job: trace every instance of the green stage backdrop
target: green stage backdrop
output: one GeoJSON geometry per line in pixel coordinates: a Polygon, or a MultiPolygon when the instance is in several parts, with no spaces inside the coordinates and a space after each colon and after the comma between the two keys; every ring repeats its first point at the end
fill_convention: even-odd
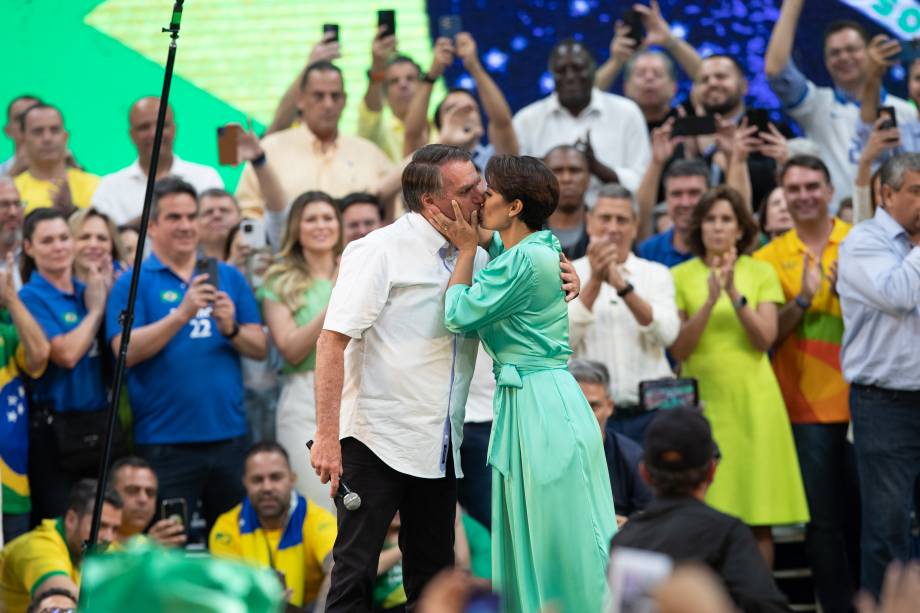
{"type": "MultiPolygon", "coordinates": [[[[357,105],[367,85],[365,72],[370,62],[370,42],[376,31],[376,9],[396,9],[400,49],[427,67],[432,52],[424,0],[201,0],[186,0],[170,101],[175,109],[177,128],[176,152],[185,159],[217,166],[216,127],[251,116],[259,128],[270,121],[278,100],[303,66],[313,44],[319,40],[323,23],[339,23],[344,56],[336,63],[344,70],[348,104],[341,129],[353,133],[357,105]]],[[[8,25],[0,42],[0,55],[6,58],[0,85],[0,102],[5,106],[14,95],[31,93],[62,108],[74,155],[91,173],[104,174],[128,165],[136,156],[127,134],[127,110],[139,96],[160,94],[169,38],[160,29],[169,23],[173,0],[2,0],[8,25]]],[[[219,168],[229,188],[235,187],[241,168],[219,168]]],[[[0,160],[12,154],[12,144],[4,136],[0,142],[0,160]]]]}

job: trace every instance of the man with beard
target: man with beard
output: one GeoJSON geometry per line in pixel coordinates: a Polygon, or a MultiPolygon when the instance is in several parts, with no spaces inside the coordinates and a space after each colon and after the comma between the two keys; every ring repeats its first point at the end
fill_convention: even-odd
{"type": "MultiPolygon", "coordinates": [[[[801,73],[791,58],[796,30],[805,0],[784,0],[764,57],[764,67],[769,84],[780,100],[786,113],[798,122],[807,137],[819,145],[821,159],[827,164],[833,181],[835,200],[831,207],[832,214],[836,211],[836,202],[852,193],[860,152],[854,140],[860,108],[860,101],[868,76],[868,62],[867,51],[870,36],[862,25],[853,21],[835,21],[824,31],[823,40],[825,66],[832,80],[832,87],[820,87],[801,73]]],[[[916,108],[907,101],[881,91],[882,105],[895,107],[898,123],[903,124],[918,117],[916,108]]]]}
{"type": "Polygon", "coordinates": [[[636,103],[623,97],[603,92],[593,87],[596,63],[588,49],[578,41],[567,39],[556,44],[550,56],[549,67],[555,82],[555,93],[522,109],[515,115],[513,123],[522,154],[540,157],[556,146],[564,144],[572,145],[580,141],[585,144],[594,177],[587,200],[591,202],[601,182],[618,182],[630,189],[636,189],[650,157],[649,141],[644,117],[636,103]],[[602,173],[601,165],[614,172],[614,176],[597,177],[602,173]]]}
{"type": "MultiPolygon", "coordinates": [[[[131,106],[128,117],[129,123],[129,136],[139,156],[131,165],[103,177],[92,200],[93,207],[105,213],[118,225],[136,222],[141,215],[148,176],[152,161],[152,151],[157,117],[159,110],[159,97],[147,96],[139,99],[131,106]]],[[[209,166],[185,161],[176,155],[173,148],[177,129],[172,107],[167,106],[157,170],[157,179],[170,175],[176,176],[191,184],[199,194],[212,188],[223,188],[223,181],[215,169],[209,166]]]]}
{"type": "MultiPolygon", "coordinates": [[[[739,125],[746,110],[744,99],[748,89],[748,84],[742,68],[736,59],[727,55],[712,55],[703,60],[697,83],[700,103],[708,115],[719,115],[723,120],[739,125]]],[[[748,155],[747,163],[752,192],[752,202],[755,206],[764,200],[776,186],[775,176],[777,168],[776,161],[756,149],[748,155]]],[[[731,151],[724,148],[725,143],[713,142],[713,138],[702,138],[698,140],[703,149],[704,158],[710,165],[716,177],[714,184],[724,183],[727,173],[728,161],[731,151]]],[[[781,125],[780,130],[785,137],[792,136],[787,127],[781,125]]]]}
{"type": "Polygon", "coordinates": [[[586,252],[588,244],[588,235],[586,231],[586,210],[585,198],[590,178],[589,165],[585,154],[571,145],[560,145],[549,151],[544,158],[544,162],[557,178],[560,189],[558,206],[548,220],[548,227],[559,240],[566,256],[571,260],[582,258],[586,252]]]}
{"type": "MultiPolygon", "coordinates": [[[[261,442],[252,446],[246,454],[243,481],[247,496],[243,502],[219,517],[210,534],[209,549],[214,556],[239,559],[274,570],[287,590],[288,603],[299,607],[324,600],[332,561],[332,548],[336,535],[336,521],[332,514],[296,492],[294,486],[296,477],[291,469],[287,452],[275,442],[261,442]]],[[[316,606],[315,610],[322,611],[323,606],[316,606]]]]}

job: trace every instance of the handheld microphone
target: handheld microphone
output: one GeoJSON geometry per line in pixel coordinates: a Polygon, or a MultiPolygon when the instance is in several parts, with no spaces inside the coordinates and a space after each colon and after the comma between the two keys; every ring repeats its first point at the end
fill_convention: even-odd
{"type": "MultiPolygon", "coordinates": [[[[345,481],[340,478],[338,491],[336,493],[336,497],[341,497],[345,508],[349,511],[354,511],[360,508],[362,502],[360,496],[349,488],[345,482],[345,481]]],[[[307,441],[306,445],[308,450],[312,450],[313,442],[312,439],[307,441]]]]}

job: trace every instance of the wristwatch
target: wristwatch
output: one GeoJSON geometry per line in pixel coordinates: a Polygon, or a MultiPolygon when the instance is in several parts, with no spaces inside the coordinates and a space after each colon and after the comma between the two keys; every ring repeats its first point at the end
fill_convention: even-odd
{"type": "Polygon", "coordinates": [[[228,334],[223,335],[226,339],[231,340],[235,338],[240,332],[240,324],[236,321],[234,321],[232,331],[228,334]]]}
{"type": "Polygon", "coordinates": [[[635,288],[631,283],[627,282],[625,286],[621,289],[617,291],[617,295],[621,298],[625,298],[629,293],[633,292],[635,288]]]}
{"type": "Polygon", "coordinates": [[[807,311],[811,306],[812,302],[804,298],[800,295],[795,296],[794,301],[798,307],[804,311],[807,311]]]}
{"type": "Polygon", "coordinates": [[[735,310],[739,310],[744,307],[748,304],[747,298],[743,295],[740,295],[736,301],[733,301],[733,305],[735,310]]]}

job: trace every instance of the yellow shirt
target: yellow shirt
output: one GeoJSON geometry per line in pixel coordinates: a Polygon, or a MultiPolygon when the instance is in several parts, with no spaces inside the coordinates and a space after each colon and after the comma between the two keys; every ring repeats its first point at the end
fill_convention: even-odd
{"type": "Polygon", "coordinates": [[[67,575],[79,586],[80,578],[79,569],[73,564],[64,535],[63,518],[44,520],[40,526],[10,542],[0,553],[0,602],[5,603],[5,613],[24,613],[27,609],[36,587],[50,577],[56,575],[67,575]]]}
{"type": "MultiPolygon", "coordinates": [[[[834,225],[826,247],[821,255],[822,284],[800,322],[781,343],[772,357],[773,368],[783,394],[791,423],[837,423],[849,421],[848,397],[849,387],[843,377],[840,361],[840,349],[843,332],[843,322],[838,295],[832,291],[828,277],[832,264],[837,260],[839,248],[852,226],[834,217],[834,225]]],[[[774,239],[752,255],[754,258],[771,263],[779,278],[787,304],[800,293],[806,247],[793,229],[774,239]]]]}
{"type": "MultiPolygon", "coordinates": [[[[324,151],[319,140],[304,124],[268,135],[261,143],[267,158],[267,162],[276,174],[287,203],[308,190],[321,190],[336,198],[340,198],[352,192],[375,192],[382,179],[395,167],[381,149],[366,139],[355,136],[340,134],[334,143],[324,151]]],[[[264,210],[264,200],[254,171],[248,163],[241,176],[236,193],[244,216],[251,217],[261,217],[264,210]]]]}
{"type": "MultiPolygon", "coordinates": [[[[14,181],[23,202],[25,215],[37,208],[52,206],[54,197],[59,189],[49,181],[36,179],[30,172],[27,171],[15,177],[14,181]]],[[[79,208],[88,207],[100,181],[100,177],[70,167],[67,171],[67,178],[73,204],[79,208]]]]}
{"type": "Polygon", "coordinates": [[[255,510],[247,499],[217,519],[209,537],[209,548],[212,554],[217,557],[240,559],[261,567],[268,567],[284,575],[285,587],[292,590],[291,603],[296,606],[306,605],[315,599],[325,576],[323,563],[330,554],[337,534],[336,520],[333,514],[297,494],[296,504],[289,513],[289,520],[284,530],[264,530],[260,525],[255,510]]]}
{"type": "MultiPolygon", "coordinates": [[[[390,108],[386,106],[380,111],[371,111],[362,98],[358,108],[357,134],[361,137],[368,139],[382,149],[393,162],[400,163],[405,158],[404,151],[405,127],[403,122],[393,114],[390,108]]],[[[429,137],[428,144],[436,142],[437,131],[433,123],[429,120],[428,133],[429,137]]]]}

